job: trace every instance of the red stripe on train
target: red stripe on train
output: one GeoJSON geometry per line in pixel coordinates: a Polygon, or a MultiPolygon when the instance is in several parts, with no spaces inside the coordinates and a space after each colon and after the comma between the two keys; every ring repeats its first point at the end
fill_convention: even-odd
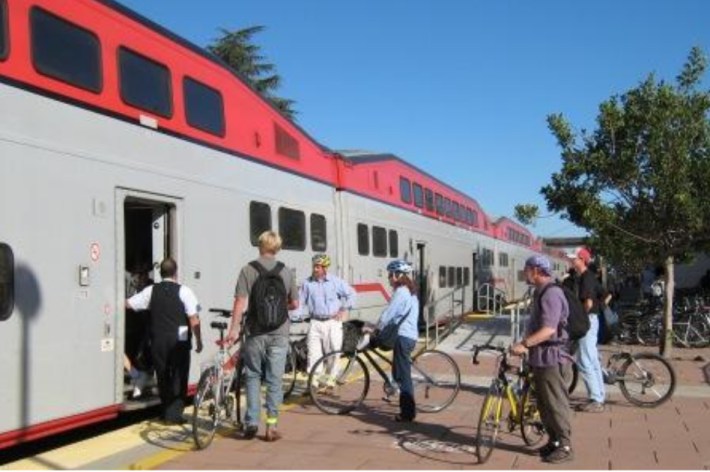
{"type": "Polygon", "coordinates": [[[353,287],[358,293],[363,292],[380,292],[388,303],[390,299],[390,295],[385,289],[381,283],[367,283],[365,284],[352,284],[353,287]]]}
{"type": "Polygon", "coordinates": [[[0,434],[0,449],[59,433],[83,426],[111,419],[117,417],[121,407],[119,404],[95,410],[30,426],[20,429],[7,432],[0,434]]]}

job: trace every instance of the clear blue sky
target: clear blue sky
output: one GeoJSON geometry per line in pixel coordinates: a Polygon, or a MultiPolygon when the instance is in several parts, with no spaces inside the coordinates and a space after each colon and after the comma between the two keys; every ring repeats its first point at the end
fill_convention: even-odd
{"type": "MultiPolygon", "coordinates": [[[[321,143],[333,149],[362,149],[395,154],[477,199],[491,217],[512,216],[516,203],[536,203],[547,214],[545,202],[539,190],[561,166],[559,150],[545,120],[548,114],[562,112],[576,128],[594,129],[598,105],[611,96],[628,91],[653,71],[659,79],[674,82],[692,46],[699,46],[710,55],[710,0],[599,0],[580,2],[565,0],[353,0],[120,0],[123,4],[202,47],[217,37],[219,28],[235,29],[264,24],[266,30],[254,38],[269,62],[273,62],[284,81],[278,95],[295,100],[299,124],[321,143]]],[[[531,230],[539,236],[579,236],[583,230],[553,216],[539,221],[531,230]]],[[[707,75],[703,87],[710,88],[707,75]]]]}

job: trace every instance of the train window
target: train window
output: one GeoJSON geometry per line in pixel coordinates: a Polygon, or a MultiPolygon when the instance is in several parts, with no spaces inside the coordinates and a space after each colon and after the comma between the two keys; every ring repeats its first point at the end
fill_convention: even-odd
{"type": "Polygon", "coordinates": [[[439,269],[439,288],[443,288],[447,286],[447,268],[444,266],[440,266],[439,269]]]}
{"type": "Polygon", "coordinates": [[[461,267],[457,267],[456,270],[456,285],[458,286],[462,286],[463,284],[463,268],[461,267]]]}
{"type": "Polygon", "coordinates": [[[472,210],[472,225],[477,227],[478,225],[478,215],[476,211],[474,210],[472,210]]]}
{"type": "Polygon", "coordinates": [[[445,216],[450,217],[452,216],[452,210],[453,206],[451,201],[448,197],[444,199],[444,204],[445,216]]]}
{"type": "Polygon", "coordinates": [[[448,282],[448,287],[454,287],[455,285],[455,268],[453,267],[448,267],[448,278],[447,276],[448,282]]]}
{"type": "Polygon", "coordinates": [[[494,262],[493,251],[489,249],[485,248],[482,251],[481,263],[483,267],[488,267],[492,266],[494,262]]]}
{"type": "Polygon", "coordinates": [[[436,212],[438,215],[442,215],[445,213],[444,208],[444,200],[442,195],[437,193],[435,195],[435,202],[436,212]]]}
{"type": "Polygon", "coordinates": [[[397,231],[393,230],[389,230],[389,256],[393,258],[398,258],[398,235],[397,231]]]}
{"type": "Polygon", "coordinates": [[[125,103],[140,109],[168,118],[172,116],[171,81],[169,69],[164,65],[122,46],[119,50],[119,76],[121,97],[125,103]]]}
{"type": "Polygon", "coordinates": [[[400,190],[401,200],[406,203],[412,203],[411,188],[411,184],[409,180],[403,177],[400,177],[400,190]]]}
{"type": "Polygon", "coordinates": [[[6,0],[0,0],[0,60],[4,60],[8,56],[9,47],[7,19],[6,6],[6,0]]]}
{"type": "Polygon", "coordinates": [[[365,256],[369,255],[369,235],[368,226],[364,224],[358,224],[357,227],[358,254],[365,256]]]}
{"type": "Polygon", "coordinates": [[[377,257],[387,257],[387,233],[385,229],[377,226],[372,226],[373,255],[377,257]]]}
{"type": "Polygon", "coordinates": [[[13,252],[9,245],[0,242],[0,321],[7,320],[12,314],[14,307],[14,257],[13,252]]]}
{"type": "Polygon", "coordinates": [[[423,208],[424,206],[424,202],[423,189],[421,185],[417,183],[414,183],[413,186],[414,202],[415,206],[419,208],[423,208]]]}
{"type": "Polygon", "coordinates": [[[430,211],[434,211],[434,197],[433,193],[431,189],[426,188],[424,192],[425,198],[425,204],[426,210],[430,211]]]}
{"type": "Polygon", "coordinates": [[[305,213],[301,211],[281,207],[278,212],[279,232],[283,242],[282,247],[286,249],[302,251],[306,249],[306,240],[305,213]]]}
{"type": "Polygon", "coordinates": [[[311,246],[313,251],[320,252],[325,252],[327,248],[326,218],[322,215],[316,214],[311,214],[310,218],[311,240],[311,246]]]}
{"type": "Polygon", "coordinates": [[[464,285],[467,286],[470,284],[470,271],[469,267],[465,267],[463,270],[464,285]]]}
{"type": "Polygon", "coordinates": [[[264,231],[268,231],[272,229],[271,210],[269,205],[265,203],[254,201],[250,202],[250,241],[253,246],[258,246],[258,238],[264,231]]]}
{"type": "Polygon", "coordinates": [[[33,7],[30,15],[31,29],[31,51],[33,64],[37,71],[42,74],[72,85],[98,94],[102,87],[101,56],[100,46],[98,38],[93,32],[78,26],[37,7],[33,7]]]}
{"type": "Polygon", "coordinates": [[[184,77],[183,82],[183,89],[186,119],[189,125],[193,127],[218,136],[223,137],[225,133],[225,129],[223,99],[221,93],[217,90],[193,79],[189,77],[184,77]]]}
{"type": "Polygon", "coordinates": [[[499,252],[499,266],[502,267],[508,267],[509,255],[506,253],[501,252],[500,254],[499,252]]]}
{"type": "Polygon", "coordinates": [[[294,159],[300,159],[300,151],[299,142],[285,130],[274,122],[275,151],[279,154],[294,159]]]}
{"type": "Polygon", "coordinates": [[[453,206],[452,213],[454,219],[459,220],[460,220],[460,206],[458,202],[453,202],[452,205],[453,206]]]}

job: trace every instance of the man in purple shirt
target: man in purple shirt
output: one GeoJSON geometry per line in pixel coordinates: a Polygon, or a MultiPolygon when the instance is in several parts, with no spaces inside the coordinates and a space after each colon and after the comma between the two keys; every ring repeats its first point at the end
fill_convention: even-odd
{"type": "Polygon", "coordinates": [[[571,357],[566,349],[568,337],[565,329],[569,313],[569,307],[562,289],[552,283],[552,267],[550,262],[545,256],[535,255],[526,260],[524,271],[527,282],[535,287],[534,298],[525,337],[521,341],[511,347],[511,352],[517,355],[528,354],[528,358],[533,374],[533,380],[542,422],[549,435],[549,442],[538,451],[545,463],[562,463],[573,459],[573,452],[571,446],[571,433],[569,395],[567,389],[572,374],[571,357]]]}

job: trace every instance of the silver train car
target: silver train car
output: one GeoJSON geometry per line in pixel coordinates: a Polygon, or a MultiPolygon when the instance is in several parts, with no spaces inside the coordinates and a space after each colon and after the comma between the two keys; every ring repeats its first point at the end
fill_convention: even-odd
{"type": "MultiPolygon", "coordinates": [[[[524,290],[520,265],[529,254],[546,251],[527,230],[508,220],[491,221],[476,201],[395,156],[331,151],[283,116],[238,77],[204,51],[112,0],[0,0],[0,277],[0,342],[6,350],[0,365],[0,449],[116,416],[122,411],[143,405],[128,398],[122,365],[128,332],[124,302],[128,286],[126,273],[145,266],[157,281],[156,264],[168,255],[178,260],[179,279],[195,291],[203,308],[230,308],[239,268],[256,256],[256,238],[264,229],[278,229],[285,241],[280,256],[300,281],[309,274],[312,255],[327,251],[335,260],[333,269],[357,288],[359,300],[351,316],[374,321],[389,298],[384,267],[391,258],[404,258],[415,263],[422,300],[422,317],[436,322],[449,312],[443,301],[459,290],[466,310],[474,310],[477,290],[488,282],[504,291],[509,299],[519,298],[524,290]]],[[[213,353],[212,332],[205,328],[206,352],[192,356],[191,383],[195,384],[201,363],[213,353]]]]}

